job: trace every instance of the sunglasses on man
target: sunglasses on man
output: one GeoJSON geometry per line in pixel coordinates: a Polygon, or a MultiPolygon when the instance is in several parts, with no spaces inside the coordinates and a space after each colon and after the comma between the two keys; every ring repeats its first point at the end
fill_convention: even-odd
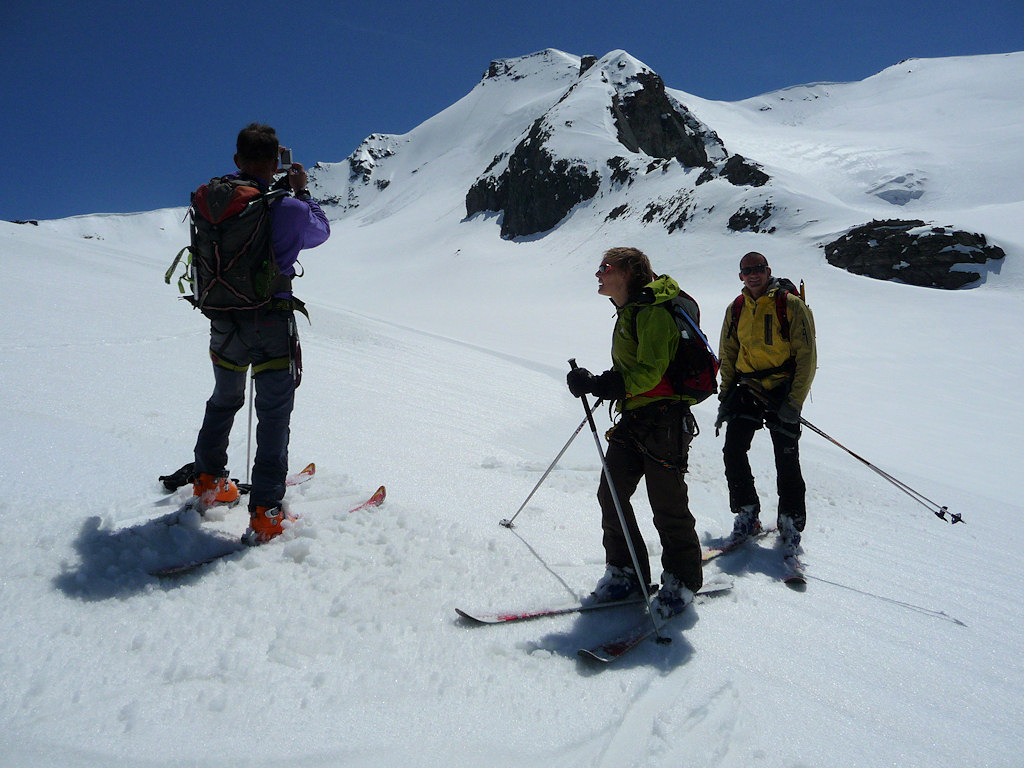
{"type": "Polygon", "coordinates": [[[747,275],[763,273],[768,269],[768,264],[762,264],[758,265],[743,267],[740,268],[740,273],[743,275],[747,275]]]}
{"type": "Polygon", "coordinates": [[[614,268],[615,264],[608,264],[606,263],[601,265],[597,268],[596,273],[598,275],[602,275],[606,273],[610,270],[614,268]]]}

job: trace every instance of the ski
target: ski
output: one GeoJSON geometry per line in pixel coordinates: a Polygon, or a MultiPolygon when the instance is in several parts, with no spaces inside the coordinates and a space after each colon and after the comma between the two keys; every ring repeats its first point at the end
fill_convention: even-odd
{"type": "Polygon", "coordinates": [[[785,571],[782,580],[785,584],[797,590],[806,587],[806,578],[804,574],[804,568],[803,564],[796,555],[789,555],[784,558],[784,565],[785,571]]]}
{"type": "Polygon", "coordinates": [[[723,555],[733,551],[748,542],[766,537],[778,531],[775,527],[769,527],[761,530],[755,534],[739,540],[733,541],[728,538],[719,540],[717,544],[706,548],[702,550],[702,560],[705,564],[723,555]]]}
{"type": "Polygon", "coordinates": [[[194,559],[149,571],[150,576],[162,578],[185,575],[202,567],[237,553],[243,552],[251,548],[239,542],[235,542],[225,539],[225,543],[231,543],[230,548],[205,557],[194,559]]]}
{"type": "MultiPolygon", "coordinates": [[[[454,609],[458,615],[470,621],[480,624],[500,624],[584,612],[593,610],[639,604],[644,602],[642,595],[625,600],[588,604],[580,602],[556,606],[488,613],[475,613],[459,608],[454,609]]],[[[740,541],[727,543],[723,540],[721,545],[702,549],[702,564],[705,564],[737,548],[748,541],[765,537],[775,532],[776,528],[768,528],[740,541]]],[[[652,593],[658,587],[654,585],[652,593]]]]}
{"type": "MultiPolygon", "coordinates": [[[[216,504],[207,508],[202,508],[197,497],[190,497],[172,514],[178,516],[193,509],[203,518],[207,511],[214,508],[227,509],[233,508],[239,504],[240,499],[227,504],[216,504]]],[[[316,469],[314,463],[310,463],[300,471],[287,476],[285,481],[286,487],[293,487],[303,484],[311,479],[315,474],[316,469]]],[[[236,481],[240,496],[247,495],[252,485],[236,481]]]]}
{"type": "MultiPolygon", "coordinates": [[[[316,470],[315,463],[310,463],[298,472],[290,474],[286,477],[285,483],[286,487],[292,487],[300,485],[312,479],[316,470]]],[[[244,483],[235,481],[240,493],[244,495],[248,494],[251,489],[251,483],[244,483]]]]}
{"type": "MultiPolygon", "coordinates": [[[[178,576],[187,574],[200,568],[236,554],[250,550],[262,545],[248,545],[241,542],[225,539],[225,543],[230,544],[228,548],[207,556],[160,568],[149,571],[150,575],[161,578],[178,576]]],[[[367,501],[347,511],[350,513],[381,505],[385,499],[386,495],[385,487],[381,485],[367,501]]],[[[311,477],[314,469],[308,473],[311,477]]],[[[311,469],[311,465],[305,469],[311,469]]]]}
{"type": "Polygon", "coordinates": [[[383,503],[386,497],[386,489],[382,484],[367,501],[347,511],[350,513],[373,507],[378,507],[383,503]]]}
{"type": "MultiPolygon", "coordinates": [[[[587,648],[579,649],[578,654],[581,658],[607,664],[616,661],[641,644],[656,633],[651,617],[645,613],[642,620],[639,620],[635,626],[615,639],[587,648]]],[[[696,595],[695,603],[703,604],[708,597],[724,594],[730,591],[734,585],[730,582],[720,582],[705,585],[696,595]]],[[[678,614],[669,618],[660,628],[664,628],[665,624],[686,612],[685,609],[678,614]]]]}
{"type": "Polygon", "coordinates": [[[545,617],[550,617],[610,608],[641,604],[645,603],[642,594],[631,598],[620,600],[589,603],[578,602],[564,605],[519,611],[512,611],[492,613],[472,613],[459,608],[455,609],[457,614],[463,618],[476,623],[489,625],[511,623],[545,617]]]}
{"type": "MultiPolygon", "coordinates": [[[[766,537],[777,532],[777,528],[771,527],[761,530],[757,533],[738,541],[732,541],[727,538],[718,541],[722,543],[704,548],[702,552],[702,560],[705,565],[709,562],[738,548],[751,541],[766,537]]],[[[804,575],[804,566],[796,555],[792,555],[784,557],[784,571],[781,579],[785,584],[798,590],[806,585],[806,579],[804,575]]]]}
{"type": "Polygon", "coordinates": [[[311,479],[314,475],[316,470],[315,464],[311,462],[299,472],[288,475],[286,479],[286,486],[296,486],[304,483],[311,479]]]}
{"type": "MultiPolygon", "coordinates": [[[[157,478],[168,492],[173,492],[186,485],[192,485],[194,478],[194,463],[188,463],[169,475],[157,478]]],[[[299,472],[288,475],[286,479],[286,486],[292,486],[301,484],[312,478],[315,473],[315,463],[310,463],[299,472]]],[[[251,483],[244,483],[232,477],[241,495],[247,494],[251,487],[251,483]]]]}

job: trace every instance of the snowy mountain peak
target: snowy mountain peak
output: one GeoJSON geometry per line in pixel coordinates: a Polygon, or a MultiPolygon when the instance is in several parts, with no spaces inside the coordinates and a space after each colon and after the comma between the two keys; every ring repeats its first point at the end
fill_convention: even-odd
{"type": "Polygon", "coordinates": [[[637,76],[641,74],[655,74],[647,65],[622,50],[616,50],[608,53],[595,63],[593,71],[600,74],[603,79],[618,90],[637,87],[637,76]]]}
{"type": "MultiPolygon", "coordinates": [[[[548,49],[524,56],[492,61],[482,79],[459,101],[402,136],[373,134],[343,163],[318,165],[311,175],[314,189],[334,219],[353,215],[368,223],[404,214],[410,208],[431,208],[434,220],[464,212],[459,221],[493,217],[495,234],[509,240],[543,236],[572,219],[583,226],[659,228],[670,234],[688,231],[771,233],[784,230],[814,232],[814,247],[823,247],[872,220],[892,220],[894,206],[929,224],[956,225],[949,217],[926,213],[964,195],[980,204],[998,202],[1003,186],[984,183],[987,173],[1002,177],[1024,197],[1024,186],[994,148],[1006,145],[1019,121],[1024,55],[903,62],[861,82],[800,85],[734,104],[713,103],[667,87],[659,74],[624,50],[582,57],[548,49]],[[965,129],[979,139],[966,147],[961,140],[965,129]],[[984,110],[969,107],[979,96],[986,99],[984,110]],[[981,153],[969,147],[987,145],[992,148],[981,153]]],[[[894,278],[907,279],[903,269],[894,278]]]]}
{"type": "Polygon", "coordinates": [[[547,78],[558,81],[573,78],[579,74],[581,58],[550,48],[520,57],[496,59],[492,61],[482,79],[481,84],[497,81],[517,82],[527,78],[547,78]]]}

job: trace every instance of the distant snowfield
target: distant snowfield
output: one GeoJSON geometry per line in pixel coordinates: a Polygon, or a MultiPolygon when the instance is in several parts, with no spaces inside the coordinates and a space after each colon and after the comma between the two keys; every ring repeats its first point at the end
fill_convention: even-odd
{"type": "MultiPolygon", "coordinates": [[[[315,460],[317,478],[290,493],[299,522],[273,544],[176,580],[158,581],[146,569],[242,533],[243,509],[169,523],[182,495],[165,496],[155,479],[187,462],[211,385],[204,321],[161,282],[164,269],[187,238],[182,208],[128,216],[90,216],[25,226],[0,223],[0,258],[10,279],[2,354],[0,653],[0,764],[6,766],[538,766],[1018,766],[1019,710],[1024,694],[1021,501],[1016,474],[1024,425],[1024,355],[1014,332],[1024,326],[1021,150],[1009,127],[1020,123],[1024,57],[1010,56],[906,62],[862,83],[806,86],[728,105],[675,93],[735,151],[755,158],[775,178],[787,225],[772,235],[734,234],[700,222],[672,236],[631,222],[607,223],[583,204],[555,231],[527,242],[501,242],[493,216],[463,221],[465,189],[545,90],[539,84],[499,114],[476,107],[480,89],[407,136],[415,185],[393,184],[332,224],[332,239],[301,259],[307,271],[296,290],[310,304],[313,325],[301,327],[306,369],[291,429],[293,469],[315,460]],[[487,629],[458,622],[454,610],[528,607],[585,594],[604,571],[596,493],[600,467],[592,436],[585,429],[509,531],[497,524],[517,509],[584,415],[563,384],[569,357],[596,371],[607,367],[613,313],[592,276],[604,248],[636,244],[698,299],[711,337],[738,288],[735,263],[748,249],[765,252],[777,273],[805,280],[818,331],[820,366],[804,416],[853,450],[966,519],[964,526],[944,523],[840,450],[810,432],[801,440],[810,518],[804,540],[809,586],[802,594],[778,584],[779,556],[768,542],[721,559],[706,570],[735,578],[734,591],[699,606],[670,626],[671,646],[648,645],[606,670],[579,662],[576,650],[635,621],[629,609],[487,629]],[[948,293],[870,280],[832,269],[818,246],[835,233],[882,216],[916,217],[986,233],[1008,256],[979,288],[948,293]],[[910,172],[924,193],[898,207],[867,191],[910,172]],[[479,143],[459,144],[457,169],[434,162],[457,129],[476,135],[479,143]],[[377,510],[346,514],[383,482],[389,499],[377,510]]],[[[703,539],[721,535],[731,526],[712,401],[695,408],[702,430],[689,456],[691,504],[703,539]]],[[[770,440],[758,434],[752,456],[765,510],[774,506],[770,440]]],[[[232,435],[231,471],[245,476],[246,411],[232,435]]],[[[656,574],[660,552],[642,489],[636,500],[656,574]]]]}

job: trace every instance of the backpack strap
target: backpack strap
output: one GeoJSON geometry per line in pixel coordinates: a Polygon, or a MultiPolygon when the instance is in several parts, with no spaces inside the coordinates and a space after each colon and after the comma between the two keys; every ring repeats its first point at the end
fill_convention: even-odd
{"type": "Polygon", "coordinates": [[[731,320],[729,330],[726,336],[736,336],[741,312],[745,302],[745,298],[742,293],[735,298],[731,307],[731,320]]]}
{"type": "MultiPolygon", "coordinates": [[[[790,291],[780,287],[775,294],[776,313],[780,326],[780,335],[783,340],[790,341],[790,326],[787,308],[787,297],[790,291]]],[[[731,308],[731,320],[727,336],[736,336],[740,316],[745,300],[741,293],[733,302],[731,308]]]]}
{"type": "MultiPolygon", "coordinates": [[[[716,364],[718,363],[718,358],[705,334],[701,329],[699,323],[699,319],[695,320],[686,310],[678,297],[664,304],[677,322],[680,317],[699,340],[715,360],[716,364]]],[[[692,298],[687,295],[685,296],[697,307],[696,303],[692,298]]],[[[684,295],[682,291],[679,295],[684,295]]],[[[699,309],[697,313],[699,315],[699,309]]]]}

